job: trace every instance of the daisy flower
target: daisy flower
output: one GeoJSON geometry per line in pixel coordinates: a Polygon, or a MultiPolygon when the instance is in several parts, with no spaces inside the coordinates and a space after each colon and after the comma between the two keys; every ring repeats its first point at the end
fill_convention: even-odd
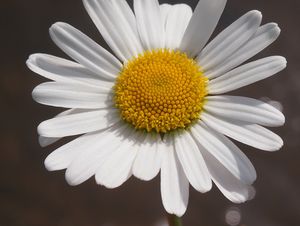
{"type": "Polygon", "coordinates": [[[256,180],[256,171],[247,157],[229,138],[265,151],[275,151],[280,149],[283,144],[282,138],[262,126],[283,126],[285,119],[282,113],[267,103],[246,97],[224,95],[229,92],[274,75],[286,67],[286,59],[280,56],[272,56],[242,64],[274,41],[279,36],[280,30],[276,23],[261,24],[262,14],[254,9],[239,18],[207,44],[220,18],[227,0],[200,0],[194,11],[186,4],[161,4],[156,0],[134,0],[134,11],[125,0],[83,0],[84,6],[114,55],[109,52],[74,27],[65,23],[59,22],[51,26],[50,33],[52,39],[73,61],[41,53],[31,55],[26,64],[33,71],[52,81],[40,84],[33,91],[33,99],[39,103],[68,109],[52,119],[42,122],[38,127],[40,145],[46,146],[64,137],[78,135],[80,136],[52,152],[45,160],[45,167],[50,171],[66,169],[65,178],[70,185],[78,185],[94,175],[97,183],[108,188],[116,188],[133,176],[145,181],[152,180],[160,171],[162,202],[167,212],[179,216],[184,214],[188,205],[189,185],[201,193],[211,190],[212,181],[231,202],[240,203],[249,199],[250,185],[256,180]]]}

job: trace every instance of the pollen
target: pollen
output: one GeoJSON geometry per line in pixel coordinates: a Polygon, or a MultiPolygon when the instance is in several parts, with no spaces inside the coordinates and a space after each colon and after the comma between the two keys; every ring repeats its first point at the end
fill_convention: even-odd
{"type": "Polygon", "coordinates": [[[125,64],[116,81],[115,86],[115,96],[114,98],[116,107],[119,108],[122,119],[131,124],[138,129],[144,129],[150,132],[155,131],[158,133],[166,133],[174,130],[187,128],[190,124],[199,119],[204,103],[204,98],[207,94],[207,84],[208,80],[204,75],[199,65],[185,54],[179,51],[162,49],[145,52],[134,58],[125,64]]]}

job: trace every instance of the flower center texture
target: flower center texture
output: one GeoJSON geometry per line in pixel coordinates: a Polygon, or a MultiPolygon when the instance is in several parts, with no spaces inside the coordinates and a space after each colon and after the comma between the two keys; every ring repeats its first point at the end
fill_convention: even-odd
{"type": "Polygon", "coordinates": [[[162,49],[145,52],[134,58],[125,64],[116,81],[115,87],[115,106],[119,108],[122,119],[131,124],[138,129],[144,129],[148,131],[155,131],[159,133],[165,133],[177,129],[182,129],[186,128],[192,123],[199,118],[203,106],[204,98],[207,94],[207,79],[196,62],[185,54],[178,51],[162,49]]]}

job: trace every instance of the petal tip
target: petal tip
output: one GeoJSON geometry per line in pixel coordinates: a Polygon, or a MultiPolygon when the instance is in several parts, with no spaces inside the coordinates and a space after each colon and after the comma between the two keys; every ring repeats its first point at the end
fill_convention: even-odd
{"type": "Polygon", "coordinates": [[[29,56],[26,61],[26,65],[29,67],[28,65],[32,63],[34,60],[35,62],[36,56],[36,54],[33,54],[29,55],[29,56]]]}
{"type": "Polygon", "coordinates": [[[262,13],[260,11],[256,10],[252,10],[250,11],[246,14],[246,15],[251,18],[255,18],[256,20],[261,21],[262,17],[262,13]]]}
{"type": "Polygon", "coordinates": [[[173,208],[167,208],[165,207],[166,212],[167,212],[172,215],[176,215],[177,217],[181,217],[185,214],[187,207],[183,207],[179,208],[175,209],[177,208],[171,209],[173,208]]]}
{"type": "Polygon", "coordinates": [[[285,66],[286,68],[287,64],[287,61],[285,57],[281,57],[282,62],[285,66]]]}
{"type": "Polygon", "coordinates": [[[59,22],[56,22],[50,26],[49,31],[49,32],[51,36],[55,34],[55,32],[60,32],[57,30],[62,29],[64,28],[62,27],[71,26],[67,24],[68,23],[57,21],[59,22]]]}
{"type": "Polygon", "coordinates": [[[274,36],[276,38],[280,35],[281,31],[281,30],[277,23],[271,23],[273,27],[273,32],[271,33],[273,37],[274,36]]]}
{"type": "Polygon", "coordinates": [[[262,17],[262,13],[258,10],[251,10],[253,11],[249,11],[254,15],[255,15],[259,17],[262,17]]]}
{"type": "Polygon", "coordinates": [[[284,143],[284,142],[281,137],[278,136],[277,140],[273,142],[275,143],[274,144],[272,148],[271,147],[269,151],[273,152],[278,151],[283,147],[284,143]]]}
{"type": "MultiPolygon", "coordinates": [[[[274,56],[273,59],[275,63],[276,61],[277,67],[278,65],[281,69],[282,70],[287,67],[287,61],[285,57],[281,56],[274,56]]],[[[272,59],[272,57],[269,58],[272,59]]]]}
{"type": "Polygon", "coordinates": [[[71,172],[67,169],[65,173],[65,179],[67,183],[71,186],[76,186],[80,184],[81,183],[82,183],[80,180],[70,173],[71,172]]]}
{"type": "Polygon", "coordinates": [[[38,87],[39,86],[35,87],[32,91],[31,95],[33,100],[37,102],[38,102],[38,87]]]}
{"type": "Polygon", "coordinates": [[[57,22],[53,24],[52,24],[49,29],[50,32],[57,28],[58,27],[58,23],[59,23],[61,22],[57,22]]]}
{"type": "Polygon", "coordinates": [[[57,170],[55,166],[55,164],[53,158],[51,156],[53,155],[50,155],[52,154],[48,155],[46,159],[44,160],[44,164],[45,168],[49,171],[53,171],[57,170]]]}
{"type": "Polygon", "coordinates": [[[56,22],[55,23],[51,25],[50,29],[53,28],[59,27],[67,24],[64,22],[58,21],[56,22]]]}
{"type": "Polygon", "coordinates": [[[284,115],[282,113],[280,124],[282,126],[285,124],[286,120],[284,115]]]}
{"type": "Polygon", "coordinates": [[[279,146],[278,150],[282,148],[284,144],[284,141],[280,138],[279,142],[278,140],[279,143],[278,148],[279,146]]]}
{"type": "Polygon", "coordinates": [[[45,122],[41,122],[38,126],[37,129],[37,133],[41,136],[46,135],[44,134],[43,133],[45,122]]]}

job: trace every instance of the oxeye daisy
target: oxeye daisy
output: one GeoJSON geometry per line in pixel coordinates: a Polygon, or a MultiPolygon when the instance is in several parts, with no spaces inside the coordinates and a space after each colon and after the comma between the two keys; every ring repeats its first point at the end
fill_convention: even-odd
{"type": "Polygon", "coordinates": [[[283,144],[282,138],[262,126],[280,126],[284,124],[285,119],[282,113],[267,103],[247,97],[224,95],[226,93],[274,75],[286,67],[286,59],[280,56],[272,56],[246,63],[245,62],[269,45],[279,36],[280,30],[276,23],[261,24],[262,16],[259,11],[253,10],[240,17],[207,44],[220,18],[227,0],[200,0],[194,11],[186,4],[161,4],[156,0],[134,0],[133,11],[125,0],[83,0],[84,6],[114,55],[72,26],[61,22],[55,23],[50,29],[51,38],[72,60],[67,60],[54,56],[40,53],[31,55],[27,62],[28,67],[33,71],[52,81],[40,84],[33,91],[33,99],[39,103],[68,109],[53,118],[43,122],[38,127],[40,144],[45,147],[64,137],[77,135],[81,135],[52,152],[45,160],[45,167],[50,171],[66,169],[66,180],[71,185],[77,185],[95,176],[96,182],[108,188],[118,187],[133,175],[142,180],[149,181],[160,173],[162,202],[168,213],[182,216],[187,208],[189,193],[189,185],[201,193],[211,190],[212,181],[231,202],[240,203],[249,199],[250,186],[256,180],[256,171],[247,157],[229,138],[265,151],[275,151],[280,149],[283,144]]]}

